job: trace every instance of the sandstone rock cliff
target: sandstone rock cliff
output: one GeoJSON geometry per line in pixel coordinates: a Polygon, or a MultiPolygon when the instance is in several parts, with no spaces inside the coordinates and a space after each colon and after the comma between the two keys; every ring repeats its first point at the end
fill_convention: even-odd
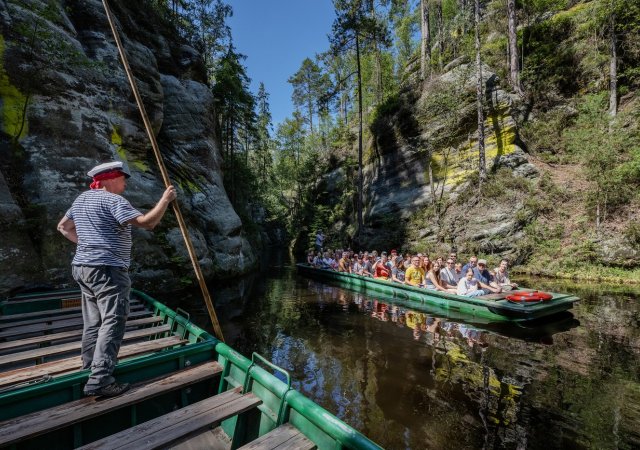
{"type": "MultiPolygon", "coordinates": [[[[76,196],[88,187],[87,171],[97,163],[117,159],[125,162],[132,173],[125,195],[135,207],[145,212],[153,206],[163,191],[163,185],[100,0],[65,1],[0,0],[0,108],[2,112],[0,143],[0,292],[29,283],[48,282],[71,282],[69,265],[75,247],[55,231],[55,225],[76,196]]],[[[200,55],[178,38],[174,31],[148,8],[149,2],[113,0],[112,5],[126,50],[172,180],[178,188],[180,204],[206,277],[239,275],[255,264],[255,255],[244,235],[241,221],[229,201],[222,182],[221,159],[216,136],[213,98],[205,82],[206,78],[200,55]]],[[[132,277],[136,286],[157,291],[178,289],[192,280],[188,257],[173,215],[169,210],[162,224],[153,232],[135,230],[134,238],[132,277]]]]}
{"type": "MultiPolygon", "coordinates": [[[[527,218],[525,203],[528,192],[504,192],[503,199],[484,199],[481,206],[474,188],[477,184],[478,153],[477,114],[475,99],[475,67],[461,59],[455,64],[450,64],[442,75],[434,77],[420,89],[415,83],[405,87],[397,98],[389,99],[374,118],[365,156],[364,178],[365,228],[362,239],[368,249],[398,247],[441,254],[454,247],[463,252],[495,253],[516,258],[520,257],[522,232],[527,218]]],[[[515,186],[533,185],[538,182],[539,173],[520,144],[515,116],[519,99],[505,90],[491,68],[484,66],[483,71],[485,90],[485,147],[487,170],[491,172],[502,170],[515,186]]],[[[329,199],[338,197],[345,180],[355,179],[355,174],[347,174],[340,168],[324,176],[319,189],[329,199]]],[[[355,228],[336,230],[337,235],[353,233],[355,228]]]]}

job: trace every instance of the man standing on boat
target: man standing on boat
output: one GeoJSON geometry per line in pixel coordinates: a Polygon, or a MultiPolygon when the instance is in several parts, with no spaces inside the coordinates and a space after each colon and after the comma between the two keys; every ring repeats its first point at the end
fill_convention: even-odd
{"type": "Polygon", "coordinates": [[[154,208],[145,214],[138,211],[121,195],[126,189],[126,180],[130,175],[123,166],[122,162],[108,162],[95,167],[87,173],[93,179],[90,190],[79,195],[56,227],[66,238],[78,245],[72,264],[73,277],[79,285],[82,293],[82,311],[84,324],[82,343],[82,355],[83,369],[92,369],[83,394],[90,396],[117,396],[130,389],[128,383],[117,383],[112,375],[122,341],[129,309],[130,280],[128,272],[131,254],[131,225],[150,230],[160,222],[167,208],[177,195],[174,186],[168,187],[154,208]]]}

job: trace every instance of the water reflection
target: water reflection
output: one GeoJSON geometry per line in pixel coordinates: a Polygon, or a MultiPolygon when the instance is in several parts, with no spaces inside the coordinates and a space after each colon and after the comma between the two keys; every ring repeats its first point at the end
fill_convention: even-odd
{"type": "MultiPolygon", "coordinates": [[[[227,342],[245,354],[257,351],[291,372],[295,387],[387,448],[640,448],[640,366],[639,362],[640,344],[638,294],[628,290],[621,292],[539,283],[541,289],[574,292],[582,298],[572,314],[564,314],[552,323],[544,322],[529,326],[468,323],[461,317],[447,317],[378,296],[351,291],[296,276],[295,271],[286,268],[226,286],[217,286],[212,289],[227,342]]],[[[208,317],[202,304],[183,302],[180,306],[190,311],[194,321],[206,326],[208,317]]]]}

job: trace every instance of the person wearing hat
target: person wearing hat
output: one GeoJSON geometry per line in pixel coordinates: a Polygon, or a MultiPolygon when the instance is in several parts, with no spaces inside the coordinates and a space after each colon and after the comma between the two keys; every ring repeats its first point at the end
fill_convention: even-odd
{"type": "Polygon", "coordinates": [[[82,312],[83,318],[82,357],[83,369],[92,369],[83,393],[88,396],[115,396],[127,391],[130,386],[126,383],[117,383],[112,375],[123,336],[129,309],[130,277],[128,273],[132,246],[131,226],[152,230],[161,220],[167,208],[177,195],[173,185],[167,188],[154,208],[145,214],[138,211],[121,195],[126,189],[126,179],[131,176],[119,161],[97,165],[87,173],[92,178],[91,189],[80,194],[58,224],[57,229],[67,239],[77,244],[76,252],[72,262],[72,273],[82,292],[82,312]]]}
{"type": "Polygon", "coordinates": [[[487,261],[484,259],[477,259],[477,266],[472,269],[474,274],[474,278],[482,283],[485,294],[492,293],[499,293],[503,291],[496,283],[492,274],[487,268],[487,261]]]}

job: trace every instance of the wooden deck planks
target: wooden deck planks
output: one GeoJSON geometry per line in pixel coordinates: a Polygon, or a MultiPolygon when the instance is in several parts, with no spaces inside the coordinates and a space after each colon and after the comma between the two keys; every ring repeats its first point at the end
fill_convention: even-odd
{"type": "Polygon", "coordinates": [[[134,385],[131,390],[117,397],[96,400],[95,397],[85,398],[59,406],[23,416],[0,423],[0,446],[6,446],[83,421],[114,410],[146,400],[161,394],[179,389],[213,377],[222,371],[222,367],[215,361],[206,363],[176,372],[169,376],[134,385]]]}
{"type": "MultiPolygon", "coordinates": [[[[53,323],[41,323],[22,327],[14,328],[0,332],[0,339],[7,338],[14,338],[21,336],[42,332],[48,332],[56,330],[61,330],[80,326],[81,327],[83,323],[82,317],[71,319],[61,321],[57,321],[53,323]]],[[[146,317],[152,315],[151,311],[144,310],[137,312],[131,312],[128,317],[129,319],[146,317]]]]}
{"type": "MultiPolygon", "coordinates": [[[[53,356],[80,350],[82,345],[82,341],[73,342],[45,347],[36,349],[13,353],[8,355],[0,356],[0,366],[3,366],[36,359],[53,356]]],[[[140,330],[136,330],[125,333],[122,341],[126,341],[155,335],[165,333],[171,330],[171,325],[163,325],[157,327],[145,328],[140,330]]]]}
{"type": "MultiPolygon", "coordinates": [[[[83,331],[82,328],[58,333],[42,335],[29,338],[19,339],[0,343],[0,351],[9,350],[32,345],[37,345],[50,342],[77,337],[82,335],[83,331]]],[[[126,324],[126,329],[148,325],[156,324],[163,321],[162,317],[156,316],[128,321],[126,324]]]]}
{"type": "MultiPolygon", "coordinates": [[[[76,371],[81,370],[81,359],[77,356],[47,363],[45,363],[35,366],[17,369],[8,372],[0,373],[0,388],[37,380],[43,377],[64,374],[76,371]]],[[[188,343],[188,341],[175,336],[165,338],[122,346],[118,355],[119,359],[137,356],[162,350],[171,347],[188,343]]]]}
{"type": "Polygon", "coordinates": [[[312,450],[317,448],[315,444],[311,441],[299,430],[290,424],[283,424],[270,432],[239,448],[242,450],[270,450],[275,449],[282,450],[289,449],[312,450]]]}
{"type": "MultiPolygon", "coordinates": [[[[52,316],[73,313],[81,311],[81,307],[71,307],[69,308],[58,308],[50,310],[39,311],[27,313],[11,314],[0,316],[0,323],[4,324],[8,322],[26,319],[34,317],[47,316],[52,316]]],[[[136,306],[136,307],[145,306],[139,301],[131,301],[131,307],[136,306]]]]}
{"type": "MultiPolygon", "coordinates": [[[[0,323],[0,330],[8,330],[12,328],[15,328],[42,323],[51,323],[78,318],[82,318],[82,312],[73,312],[70,314],[66,314],[43,317],[12,322],[0,323]]],[[[140,304],[130,305],[130,312],[144,310],[145,306],[146,305],[140,304]]]]}
{"type": "Polygon", "coordinates": [[[103,439],[82,447],[83,450],[111,450],[127,448],[134,448],[138,450],[153,449],[166,446],[193,432],[210,426],[214,426],[226,419],[251,409],[262,403],[260,399],[252,394],[241,395],[239,388],[237,388],[193,404],[103,439]]]}

